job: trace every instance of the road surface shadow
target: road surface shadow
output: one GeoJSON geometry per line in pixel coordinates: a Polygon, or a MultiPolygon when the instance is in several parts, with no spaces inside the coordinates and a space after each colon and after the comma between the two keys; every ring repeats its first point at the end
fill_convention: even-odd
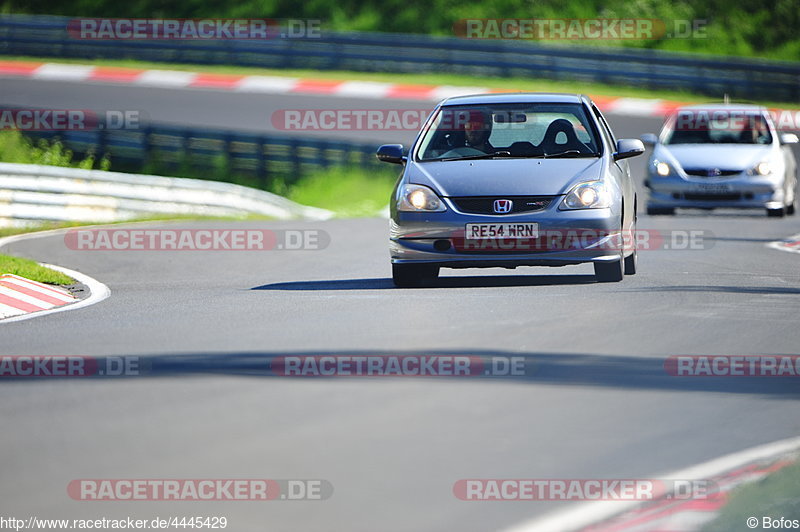
{"type": "MultiPolygon", "coordinates": [[[[346,383],[382,381],[388,385],[399,380],[411,379],[432,384],[443,381],[477,384],[484,383],[518,385],[586,386],[611,389],[656,390],[760,395],[784,399],[800,399],[800,377],[676,376],[677,361],[674,356],[633,356],[476,350],[472,351],[441,350],[421,351],[397,351],[236,352],[215,352],[190,354],[137,355],[93,357],[87,367],[94,368],[94,372],[80,377],[11,377],[6,370],[0,381],[33,383],[63,379],[86,383],[101,379],[182,378],[209,376],[232,376],[289,380],[299,383],[320,381],[346,383]],[[328,368],[335,367],[340,359],[353,367],[354,360],[362,359],[362,367],[380,358],[381,368],[390,368],[385,361],[394,357],[396,370],[390,375],[345,374],[325,375],[306,371],[307,367],[321,368],[321,357],[327,357],[328,368]],[[452,370],[455,356],[468,365],[470,373],[444,376],[440,373],[424,376],[403,374],[396,362],[412,356],[412,367],[420,367],[422,359],[444,359],[452,370]]],[[[800,374],[800,365],[795,356],[794,369],[800,374]]]]}
{"type": "Polygon", "coordinates": [[[767,217],[765,209],[760,208],[736,210],[720,208],[710,209],[679,209],[672,215],[649,215],[644,211],[639,211],[641,218],[657,219],[674,220],[684,218],[711,218],[715,219],[734,218],[740,218],[763,219],[771,222],[777,219],[767,217]]]}
{"type": "MultiPolygon", "coordinates": [[[[420,288],[468,288],[491,287],[540,286],[571,285],[595,283],[597,278],[593,275],[488,275],[486,276],[445,276],[428,283],[420,288]]],[[[303,291],[367,290],[377,290],[396,289],[390,278],[365,278],[363,279],[353,279],[285,282],[267,284],[251,288],[251,290],[303,291]]]]}
{"type": "Polygon", "coordinates": [[[638,288],[624,288],[623,291],[630,292],[715,292],[745,294],[755,294],[774,295],[778,294],[789,295],[796,295],[800,294],[800,288],[788,287],[760,287],[738,286],[726,286],[688,285],[686,286],[669,286],[638,288]]]}

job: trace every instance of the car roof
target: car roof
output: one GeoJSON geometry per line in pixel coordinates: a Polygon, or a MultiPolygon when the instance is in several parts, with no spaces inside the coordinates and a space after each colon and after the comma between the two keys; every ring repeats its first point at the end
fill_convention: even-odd
{"type": "Polygon", "coordinates": [[[584,101],[590,101],[588,97],[580,94],[568,93],[548,93],[526,92],[510,92],[508,93],[495,93],[468,95],[451,97],[446,99],[441,102],[441,106],[462,105],[475,105],[496,104],[519,103],[581,103],[584,101]]]}

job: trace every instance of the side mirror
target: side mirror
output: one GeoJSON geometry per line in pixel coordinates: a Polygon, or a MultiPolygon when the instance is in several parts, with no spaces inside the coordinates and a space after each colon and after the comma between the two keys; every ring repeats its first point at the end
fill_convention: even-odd
{"type": "Polygon", "coordinates": [[[658,138],[655,134],[649,133],[640,136],[642,143],[649,146],[653,146],[658,143],[658,138]]]}
{"type": "Polygon", "coordinates": [[[397,164],[401,164],[405,162],[406,158],[403,153],[403,145],[399,144],[387,144],[379,147],[377,151],[376,156],[380,161],[397,164]]]}
{"type": "Polygon", "coordinates": [[[796,144],[800,141],[797,135],[793,133],[784,133],[779,135],[780,143],[785,145],[792,144],[796,144]]]}
{"type": "Polygon", "coordinates": [[[615,161],[640,155],[644,153],[645,149],[641,140],[637,139],[619,139],[617,142],[617,151],[613,155],[615,161]]]}

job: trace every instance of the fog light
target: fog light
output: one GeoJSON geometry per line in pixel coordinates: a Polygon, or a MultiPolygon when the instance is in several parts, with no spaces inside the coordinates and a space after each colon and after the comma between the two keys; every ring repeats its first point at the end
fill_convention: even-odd
{"type": "Polygon", "coordinates": [[[444,252],[449,250],[451,248],[451,244],[449,240],[436,240],[433,245],[435,250],[440,252],[444,252]]]}

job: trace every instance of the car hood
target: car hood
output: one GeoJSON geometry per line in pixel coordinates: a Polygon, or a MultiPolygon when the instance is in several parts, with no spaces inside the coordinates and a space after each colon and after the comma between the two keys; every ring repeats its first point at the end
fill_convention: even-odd
{"type": "Polygon", "coordinates": [[[603,163],[603,158],[559,159],[532,159],[506,159],[427,162],[423,163],[413,162],[408,170],[408,178],[411,183],[429,186],[445,197],[476,196],[501,196],[556,195],[566,194],[573,185],[578,182],[598,179],[601,174],[603,163]]]}
{"type": "Polygon", "coordinates": [[[745,170],[754,166],[770,156],[771,147],[763,145],[722,144],[718,145],[700,144],[678,144],[674,145],[659,145],[654,156],[660,160],[676,162],[683,168],[716,168],[730,170],[745,170]]]}

